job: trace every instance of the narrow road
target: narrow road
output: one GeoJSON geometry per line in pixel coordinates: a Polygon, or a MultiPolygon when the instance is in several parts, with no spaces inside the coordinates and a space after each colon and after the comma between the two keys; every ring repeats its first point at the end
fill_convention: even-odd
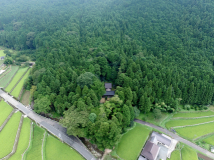
{"type": "Polygon", "coordinates": [[[152,124],[141,120],[135,119],[135,122],[151,127],[156,129],[166,134],[179,141],[186,144],[191,147],[203,153],[209,157],[214,159],[214,154],[204,149],[189,141],[171,132],[164,128],[162,128],[158,126],[152,124]]]}
{"type": "Polygon", "coordinates": [[[33,120],[38,124],[46,129],[51,133],[57,137],[62,141],[66,143],[73,148],[82,155],[85,159],[90,160],[96,160],[96,159],[86,148],[80,141],[79,139],[73,136],[68,136],[66,132],[66,128],[63,127],[57,122],[44,117],[37,114],[29,108],[28,108],[18,101],[13,98],[13,97],[9,95],[5,92],[0,89],[0,97],[1,97],[7,102],[11,104],[23,113],[33,120]]]}

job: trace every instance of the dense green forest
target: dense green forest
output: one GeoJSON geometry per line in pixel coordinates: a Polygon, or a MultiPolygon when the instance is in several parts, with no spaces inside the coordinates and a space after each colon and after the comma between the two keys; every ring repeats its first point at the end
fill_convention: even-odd
{"type": "Polygon", "coordinates": [[[163,112],[174,112],[179,110],[179,104],[190,104],[201,110],[204,105],[213,104],[214,78],[214,2],[210,0],[85,0],[30,0],[0,0],[0,45],[9,48],[21,51],[20,54],[30,56],[32,60],[37,62],[25,85],[26,89],[30,89],[35,103],[34,108],[37,113],[47,113],[53,111],[65,117],[60,121],[68,130],[68,134],[88,138],[101,149],[113,147],[127,127],[133,124],[134,118],[139,114],[139,110],[144,113],[152,112],[155,108],[163,112]],[[116,90],[116,96],[102,105],[99,101],[105,92],[104,82],[111,82],[116,90]]]}

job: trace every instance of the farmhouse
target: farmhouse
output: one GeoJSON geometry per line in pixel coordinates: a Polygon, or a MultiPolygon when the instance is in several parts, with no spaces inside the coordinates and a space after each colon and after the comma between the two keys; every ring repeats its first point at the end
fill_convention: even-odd
{"type": "Polygon", "coordinates": [[[100,99],[100,103],[104,103],[106,100],[110,100],[108,99],[112,97],[115,95],[115,91],[112,91],[112,83],[105,83],[105,85],[106,93],[103,95],[101,101],[100,99]]]}
{"type": "Polygon", "coordinates": [[[138,160],[160,160],[158,159],[167,160],[165,159],[170,158],[170,156],[173,150],[174,150],[177,143],[177,141],[163,134],[160,134],[156,132],[152,132],[152,133],[149,139],[146,143],[144,147],[138,160]]]}

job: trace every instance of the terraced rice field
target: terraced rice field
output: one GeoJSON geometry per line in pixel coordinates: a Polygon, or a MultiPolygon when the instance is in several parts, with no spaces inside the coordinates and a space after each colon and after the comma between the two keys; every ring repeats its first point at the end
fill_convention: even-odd
{"type": "Polygon", "coordinates": [[[10,92],[14,87],[23,75],[27,70],[29,68],[20,68],[10,83],[6,88],[5,90],[8,92],[10,92]]]}
{"type": "Polygon", "coordinates": [[[42,149],[42,144],[45,131],[45,130],[41,128],[36,125],[34,125],[33,138],[32,145],[27,152],[27,154],[26,159],[29,160],[27,159],[32,160],[42,160],[42,153],[41,155],[42,151],[41,153],[42,149]]]}
{"type": "Polygon", "coordinates": [[[16,135],[20,120],[22,114],[19,112],[15,113],[14,114],[8,122],[7,124],[0,133],[0,158],[2,158],[9,154],[12,151],[16,135]]]}
{"type": "Polygon", "coordinates": [[[198,160],[198,157],[196,151],[195,151],[192,149],[186,146],[181,150],[182,160],[198,160]]]}
{"type": "Polygon", "coordinates": [[[201,117],[206,116],[214,116],[214,112],[210,111],[205,111],[207,112],[196,112],[182,113],[178,113],[173,115],[173,118],[183,117],[184,118],[201,117]]]}
{"type": "Polygon", "coordinates": [[[62,142],[50,135],[48,137],[47,135],[46,148],[46,152],[45,150],[46,155],[46,159],[49,160],[60,160],[58,159],[63,160],[84,160],[84,158],[75,151],[75,150],[64,144],[62,142]]]}
{"type": "Polygon", "coordinates": [[[202,123],[213,121],[214,121],[214,117],[210,117],[206,118],[192,119],[183,119],[173,120],[169,121],[165,124],[168,129],[172,127],[181,126],[192,125],[202,123]]]}
{"type": "Polygon", "coordinates": [[[214,135],[211,136],[203,140],[205,142],[209,144],[214,146],[214,135]]]}
{"type": "Polygon", "coordinates": [[[171,155],[170,160],[181,160],[180,154],[180,150],[174,150],[171,155]]]}
{"type": "MultiPolygon", "coordinates": [[[[16,151],[9,160],[22,160],[22,156],[25,151],[27,150],[25,157],[26,160],[42,160],[42,151],[44,154],[44,156],[46,160],[60,160],[58,159],[65,160],[84,160],[84,158],[77,152],[69,146],[63,143],[58,139],[50,135],[46,137],[46,142],[42,148],[42,146],[45,130],[41,128],[34,124],[34,128],[33,133],[31,139],[30,138],[31,120],[27,118],[24,118],[16,151]],[[28,148],[29,144],[30,142],[30,147],[28,148]]],[[[18,128],[20,121],[22,115],[21,112],[18,112],[13,114],[13,115],[9,120],[3,129],[0,133],[0,159],[10,154],[13,148],[18,128]]],[[[0,124],[4,122],[13,109],[12,107],[5,102],[4,101],[0,101],[0,124]]]]}
{"type": "Polygon", "coordinates": [[[20,67],[16,66],[12,66],[11,69],[11,71],[4,76],[4,77],[0,79],[0,87],[4,88],[8,83],[11,79],[18,69],[20,67]]]}
{"type": "Polygon", "coordinates": [[[144,145],[150,133],[151,129],[148,127],[142,125],[138,123],[136,123],[136,126],[132,129],[126,133],[122,136],[117,147],[116,148],[116,152],[119,157],[125,160],[136,160],[144,145]]]}
{"type": "Polygon", "coordinates": [[[188,127],[180,128],[175,129],[177,133],[178,133],[182,136],[186,138],[193,139],[200,137],[204,135],[211,134],[209,133],[214,133],[214,122],[211,123],[200,125],[188,127]]]}
{"type": "Polygon", "coordinates": [[[22,154],[24,153],[28,146],[29,142],[30,134],[31,120],[27,118],[25,118],[23,122],[23,125],[22,126],[19,140],[16,152],[15,153],[10,159],[11,160],[22,160],[22,154]]]}
{"type": "Polygon", "coordinates": [[[12,107],[2,100],[0,103],[0,126],[1,126],[12,111],[14,109],[12,107]]]}
{"type": "Polygon", "coordinates": [[[11,94],[12,95],[17,98],[18,98],[21,91],[23,87],[25,81],[28,77],[30,73],[30,68],[21,80],[14,89],[11,94]]]}

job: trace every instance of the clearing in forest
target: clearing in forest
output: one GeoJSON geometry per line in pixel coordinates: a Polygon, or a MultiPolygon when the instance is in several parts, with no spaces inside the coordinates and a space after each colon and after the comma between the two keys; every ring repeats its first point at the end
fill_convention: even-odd
{"type": "Polygon", "coordinates": [[[0,50],[0,57],[7,55],[6,54],[5,55],[4,50],[0,50]]]}
{"type": "Polygon", "coordinates": [[[18,69],[20,67],[16,66],[11,66],[11,71],[6,74],[5,76],[0,79],[0,87],[4,88],[8,83],[14,75],[18,69]]]}
{"type": "Polygon", "coordinates": [[[6,125],[0,133],[0,158],[2,158],[9,154],[12,151],[16,136],[16,135],[20,121],[21,117],[22,114],[19,112],[14,113],[13,115],[10,119],[6,125]]]}
{"type": "Polygon", "coordinates": [[[123,135],[120,140],[116,148],[116,152],[119,157],[125,160],[136,160],[139,155],[145,143],[149,136],[151,129],[151,128],[142,125],[138,123],[135,123],[136,126],[123,135]]]}
{"type": "Polygon", "coordinates": [[[13,96],[17,98],[18,98],[21,91],[23,87],[25,81],[28,77],[30,73],[30,69],[31,70],[30,68],[20,81],[14,89],[11,94],[13,96]]]}
{"type": "Polygon", "coordinates": [[[9,85],[7,86],[5,90],[8,92],[10,92],[14,87],[23,75],[27,70],[29,68],[25,67],[27,68],[20,68],[16,74],[13,78],[9,85]]]}
{"type": "Polygon", "coordinates": [[[182,159],[183,160],[198,160],[198,157],[196,151],[195,151],[189,147],[188,148],[185,144],[184,149],[183,147],[181,151],[182,159]]]}
{"type": "Polygon", "coordinates": [[[2,125],[12,111],[14,109],[12,107],[2,100],[0,102],[0,127],[2,125]]]}
{"type": "Polygon", "coordinates": [[[39,127],[35,124],[34,123],[33,134],[33,140],[31,145],[28,150],[26,154],[27,154],[26,157],[27,160],[42,160],[42,147],[43,139],[45,131],[45,130],[39,127]]]}
{"type": "Polygon", "coordinates": [[[214,117],[208,117],[206,118],[190,119],[184,119],[172,120],[165,123],[167,124],[165,124],[167,128],[168,129],[172,127],[180,126],[193,125],[202,123],[214,121],[214,117]]]}
{"type": "Polygon", "coordinates": [[[205,124],[194,126],[187,127],[181,128],[179,128],[175,129],[177,133],[182,136],[189,139],[195,139],[202,136],[212,133],[214,133],[214,122],[206,124],[205,124]]]}
{"type": "Polygon", "coordinates": [[[78,153],[73,149],[71,148],[67,145],[63,143],[54,137],[48,134],[45,148],[46,158],[48,160],[69,160],[84,160],[84,158],[78,153]]]}
{"type": "Polygon", "coordinates": [[[22,154],[24,153],[28,146],[29,142],[30,134],[31,120],[29,118],[25,118],[23,122],[19,139],[17,149],[14,155],[11,155],[13,156],[9,159],[12,160],[22,160],[22,154]]]}
{"type": "Polygon", "coordinates": [[[180,113],[174,114],[173,117],[174,118],[182,117],[185,118],[200,117],[207,116],[214,116],[214,112],[210,111],[206,111],[204,112],[194,112],[180,113]]]}

